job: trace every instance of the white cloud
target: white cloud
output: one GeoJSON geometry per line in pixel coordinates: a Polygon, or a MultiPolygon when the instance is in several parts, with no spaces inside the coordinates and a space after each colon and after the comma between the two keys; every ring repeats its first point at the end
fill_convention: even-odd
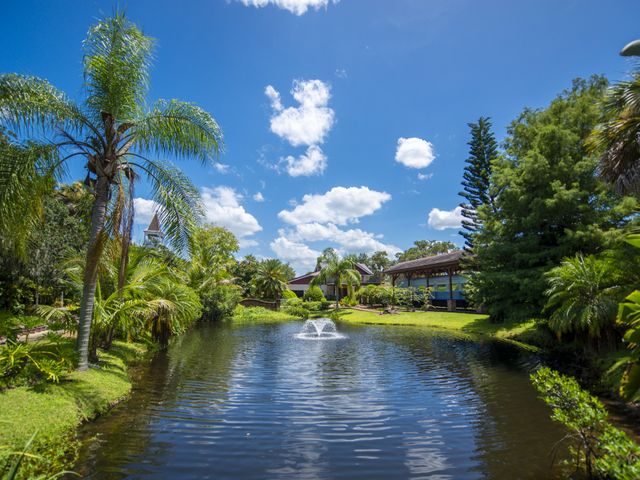
{"type": "Polygon", "coordinates": [[[288,156],[282,160],[286,163],[286,170],[289,175],[293,177],[319,175],[323,173],[327,165],[327,158],[318,146],[313,145],[307,148],[306,153],[299,156],[299,157],[288,156]]]}
{"type": "Polygon", "coordinates": [[[273,86],[269,85],[265,88],[265,93],[270,100],[273,112],[270,122],[271,131],[280,137],[286,139],[293,147],[304,145],[308,146],[322,144],[334,122],[334,111],[327,106],[330,96],[330,86],[319,80],[294,80],[291,92],[294,99],[299,103],[298,107],[283,108],[279,93],[273,86]]]}
{"type": "Polygon", "coordinates": [[[323,7],[326,8],[329,3],[336,3],[340,0],[239,0],[246,6],[251,6],[260,8],[271,4],[276,6],[279,8],[287,10],[292,13],[299,16],[304,14],[311,8],[318,10],[323,7]]]}
{"type": "Polygon", "coordinates": [[[320,252],[312,249],[308,246],[302,243],[294,242],[283,236],[280,236],[270,243],[271,250],[282,260],[286,262],[290,262],[294,268],[298,273],[311,270],[315,265],[317,257],[320,255],[320,252]]]}
{"type": "Polygon", "coordinates": [[[257,192],[257,193],[253,195],[253,197],[254,201],[259,202],[264,202],[265,199],[262,193],[261,192],[257,192]]]}
{"type": "Polygon", "coordinates": [[[382,237],[360,229],[353,229],[343,230],[334,224],[330,223],[324,225],[316,222],[296,225],[295,229],[287,231],[283,230],[279,232],[281,237],[285,237],[291,240],[300,242],[329,241],[336,243],[342,251],[349,253],[372,253],[376,251],[383,250],[387,252],[392,256],[401,251],[398,247],[381,242],[378,238],[382,237]]]}
{"type": "Polygon", "coordinates": [[[360,187],[335,187],[321,195],[308,194],[303,196],[302,203],[291,210],[282,210],[278,215],[281,220],[294,225],[313,222],[326,223],[330,222],[339,225],[344,225],[348,223],[356,223],[360,217],[369,215],[381,208],[383,203],[391,199],[389,193],[372,190],[365,186],[360,187]]]}
{"type": "Polygon", "coordinates": [[[396,161],[410,168],[425,168],[432,163],[435,158],[435,154],[431,143],[425,140],[416,137],[408,138],[400,137],[397,142],[397,148],[395,158],[396,161]]]}
{"type": "Polygon", "coordinates": [[[426,174],[420,173],[418,173],[417,176],[418,180],[420,180],[422,181],[431,179],[433,177],[433,173],[426,174]]]}
{"type": "Polygon", "coordinates": [[[337,68],[335,71],[335,75],[339,78],[345,79],[348,78],[348,74],[346,70],[346,69],[341,68],[337,68]]]}
{"type": "Polygon", "coordinates": [[[236,192],[233,188],[225,186],[220,186],[213,188],[204,187],[201,194],[205,210],[205,216],[207,221],[215,225],[225,227],[235,234],[240,240],[245,241],[244,237],[252,235],[262,230],[262,228],[255,217],[246,211],[240,203],[242,196],[236,192]]]}
{"type": "Polygon", "coordinates": [[[270,100],[272,109],[277,112],[281,111],[283,108],[281,101],[281,98],[279,92],[275,90],[275,89],[272,85],[268,85],[265,89],[265,93],[270,100]]]}
{"type": "Polygon", "coordinates": [[[228,173],[230,166],[226,164],[216,162],[213,166],[215,170],[219,173],[225,174],[223,173],[228,173]]]}
{"type": "Polygon", "coordinates": [[[159,211],[160,205],[153,200],[142,198],[134,198],[135,222],[137,224],[144,225],[145,227],[149,225],[155,212],[159,211]]]}
{"type": "Polygon", "coordinates": [[[259,243],[258,241],[251,239],[240,238],[239,240],[238,238],[238,244],[240,248],[245,248],[254,247],[258,245],[259,243]]]}
{"type": "Polygon", "coordinates": [[[442,210],[434,207],[430,212],[428,218],[428,225],[437,230],[441,230],[453,228],[460,228],[463,217],[462,216],[462,207],[459,206],[450,211],[442,210]]]}

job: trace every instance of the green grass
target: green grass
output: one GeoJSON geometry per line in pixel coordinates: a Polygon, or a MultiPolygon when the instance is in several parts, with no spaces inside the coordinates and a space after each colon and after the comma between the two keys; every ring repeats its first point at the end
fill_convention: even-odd
{"type": "MultiPolygon", "coordinates": [[[[37,458],[28,458],[20,473],[26,477],[38,473],[52,474],[69,467],[74,461],[78,446],[75,436],[77,426],[84,421],[96,417],[129,395],[132,385],[126,367],[142,356],[145,349],[142,345],[117,342],[109,352],[100,352],[100,364],[84,372],[73,372],[58,384],[48,384],[40,388],[20,387],[0,392],[0,445],[5,447],[1,452],[14,451],[21,451],[34,432],[38,432],[31,451],[37,458]]],[[[0,465],[2,462],[2,453],[0,453],[0,465]]]]}
{"type": "Polygon", "coordinates": [[[431,311],[427,312],[401,312],[397,314],[387,314],[383,315],[373,312],[349,309],[340,311],[337,318],[341,321],[359,324],[396,325],[416,326],[455,331],[462,334],[487,336],[512,343],[532,351],[539,350],[539,346],[544,343],[546,334],[540,330],[535,320],[517,323],[492,323],[487,315],[468,313],[431,311]]]}

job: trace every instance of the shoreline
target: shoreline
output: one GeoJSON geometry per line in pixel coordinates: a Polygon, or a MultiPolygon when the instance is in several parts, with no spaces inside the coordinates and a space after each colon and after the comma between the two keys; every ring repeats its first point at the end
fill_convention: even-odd
{"type": "Polygon", "coordinates": [[[55,475],[73,466],[76,460],[79,444],[77,433],[81,425],[106,413],[116,405],[129,397],[133,384],[129,369],[141,361],[147,352],[146,346],[134,343],[116,342],[109,352],[100,351],[100,362],[84,372],[73,371],[58,383],[33,386],[21,386],[0,391],[0,423],[3,427],[0,431],[0,445],[6,448],[7,453],[0,454],[0,464],[8,458],[7,452],[22,452],[31,437],[35,434],[28,456],[24,458],[17,478],[29,478],[35,475],[55,475]]]}

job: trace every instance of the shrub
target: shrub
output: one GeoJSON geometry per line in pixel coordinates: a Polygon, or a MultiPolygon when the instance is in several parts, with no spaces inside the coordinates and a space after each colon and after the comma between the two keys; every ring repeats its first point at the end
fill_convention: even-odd
{"type": "Polygon", "coordinates": [[[303,297],[305,301],[309,301],[318,302],[325,300],[325,298],[321,288],[316,285],[311,285],[305,292],[303,297]]]}
{"type": "Polygon", "coordinates": [[[322,302],[320,301],[306,301],[300,305],[312,312],[316,312],[320,311],[322,306],[322,302]]]}
{"type": "Polygon", "coordinates": [[[295,297],[296,298],[284,299],[281,303],[283,307],[300,307],[304,304],[301,298],[295,297]]]}
{"type": "Polygon", "coordinates": [[[330,301],[325,299],[320,302],[320,309],[321,311],[325,311],[330,309],[332,305],[332,302],[330,301]]]}
{"type": "Polygon", "coordinates": [[[640,447],[631,440],[625,433],[611,425],[607,420],[607,412],[602,404],[597,398],[582,390],[575,379],[561,375],[547,368],[542,368],[531,376],[532,382],[544,401],[552,408],[552,419],[564,425],[574,433],[565,437],[571,441],[570,451],[574,458],[574,464],[584,469],[588,478],[612,478],[630,480],[640,478],[640,447]]]}
{"type": "Polygon", "coordinates": [[[309,310],[303,307],[293,306],[287,306],[283,308],[283,311],[288,314],[297,318],[304,319],[306,319],[305,320],[309,318],[309,310]]]}
{"type": "Polygon", "coordinates": [[[4,387],[14,386],[22,384],[33,384],[45,381],[58,383],[62,377],[73,369],[75,365],[75,353],[69,349],[68,343],[59,343],[55,337],[46,342],[25,343],[10,341],[4,347],[0,347],[0,380],[4,387]]]}
{"type": "Polygon", "coordinates": [[[296,294],[296,293],[289,289],[285,289],[282,295],[282,299],[297,299],[298,297],[296,294]]]}
{"type": "Polygon", "coordinates": [[[242,296],[242,291],[240,287],[233,285],[216,285],[206,291],[201,293],[201,300],[203,307],[202,319],[210,321],[217,321],[232,315],[242,296]]]}

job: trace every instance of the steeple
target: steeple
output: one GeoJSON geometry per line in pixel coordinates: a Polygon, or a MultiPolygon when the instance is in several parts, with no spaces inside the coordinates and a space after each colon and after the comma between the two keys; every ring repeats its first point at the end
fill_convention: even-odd
{"type": "Polygon", "coordinates": [[[144,246],[155,246],[159,245],[163,243],[164,234],[160,228],[160,225],[157,213],[156,211],[148,227],[144,232],[144,246]]]}

